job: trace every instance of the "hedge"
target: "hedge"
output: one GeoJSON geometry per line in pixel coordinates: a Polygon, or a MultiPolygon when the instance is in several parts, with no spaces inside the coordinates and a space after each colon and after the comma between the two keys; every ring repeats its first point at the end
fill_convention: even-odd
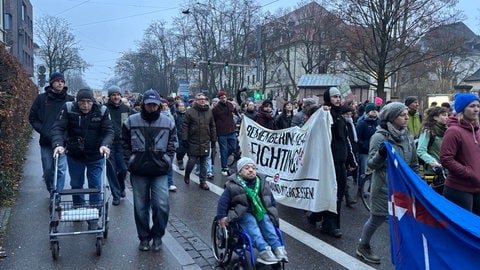
{"type": "Polygon", "coordinates": [[[32,104],[38,93],[38,89],[24,70],[17,58],[7,52],[4,45],[0,43],[0,206],[8,204],[13,201],[16,191],[21,179],[26,150],[31,139],[32,129],[28,120],[29,111],[32,104]]]}

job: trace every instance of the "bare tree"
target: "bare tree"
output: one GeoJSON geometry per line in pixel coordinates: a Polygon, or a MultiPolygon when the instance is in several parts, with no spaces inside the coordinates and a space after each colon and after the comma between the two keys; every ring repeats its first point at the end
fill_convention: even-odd
{"type": "Polygon", "coordinates": [[[72,33],[69,25],[66,20],[52,16],[40,17],[36,23],[35,33],[39,41],[40,51],[40,56],[47,66],[49,73],[56,71],[58,71],[63,73],[71,69],[83,70],[88,67],[87,63],[82,59],[79,52],[81,50],[75,37],[72,33]]]}
{"type": "Polygon", "coordinates": [[[360,71],[374,78],[374,83],[359,76],[358,78],[376,87],[378,96],[385,98],[385,81],[406,67],[437,57],[443,53],[419,46],[418,42],[425,34],[435,27],[454,21],[458,15],[453,9],[454,0],[338,0],[337,12],[350,27],[345,30],[344,41],[340,44],[346,52],[351,66],[348,71],[355,76],[359,74],[351,71],[360,71]]]}

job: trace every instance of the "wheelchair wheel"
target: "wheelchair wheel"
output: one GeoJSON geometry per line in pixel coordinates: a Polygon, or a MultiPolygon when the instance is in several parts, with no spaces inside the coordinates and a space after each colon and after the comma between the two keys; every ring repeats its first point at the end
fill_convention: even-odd
{"type": "Polygon", "coordinates": [[[212,240],[212,249],[216,260],[221,266],[225,266],[230,262],[232,255],[232,251],[229,245],[229,239],[228,241],[229,233],[227,228],[221,228],[215,219],[212,224],[211,234],[212,240]]]}
{"type": "Polygon", "coordinates": [[[365,207],[369,212],[371,211],[370,207],[371,187],[371,174],[370,174],[365,177],[364,181],[360,190],[361,194],[360,193],[362,202],[365,207]]]}

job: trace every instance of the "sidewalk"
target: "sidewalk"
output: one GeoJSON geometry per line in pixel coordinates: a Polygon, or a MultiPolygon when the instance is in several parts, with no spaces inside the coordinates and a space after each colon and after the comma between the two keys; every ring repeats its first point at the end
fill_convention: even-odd
{"type": "MultiPolygon", "coordinates": [[[[38,134],[34,132],[34,137],[31,142],[28,151],[22,179],[15,206],[11,208],[0,208],[0,232],[4,230],[3,248],[6,257],[0,260],[0,269],[76,269],[80,268],[93,269],[151,269],[155,268],[164,269],[201,269],[186,250],[177,241],[179,235],[172,236],[169,232],[173,230],[171,222],[163,239],[163,246],[161,252],[142,252],[137,249],[138,242],[133,215],[133,196],[131,191],[127,190],[127,197],[122,201],[120,206],[109,206],[110,226],[109,234],[102,249],[102,255],[98,257],[95,254],[95,235],[76,235],[59,237],[60,246],[59,259],[54,261],[51,255],[48,232],[49,216],[48,210],[49,198],[42,179],[42,173],[38,140],[38,134]]],[[[179,222],[173,216],[173,222],[179,222]]],[[[67,179],[66,188],[70,187],[67,179]]],[[[0,259],[2,254],[0,248],[0,259]]]]}

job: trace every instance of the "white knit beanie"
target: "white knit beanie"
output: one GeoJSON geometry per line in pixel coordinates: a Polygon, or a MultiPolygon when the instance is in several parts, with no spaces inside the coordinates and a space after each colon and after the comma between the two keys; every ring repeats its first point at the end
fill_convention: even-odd
{"type": "Polygon", "coordinates": [[[247,157],[242,157],[241,159],[237,161],[237,172],[240,172],[244,166],[250,164],[255,165],[255,163],[251,158],[247,157]]]}

